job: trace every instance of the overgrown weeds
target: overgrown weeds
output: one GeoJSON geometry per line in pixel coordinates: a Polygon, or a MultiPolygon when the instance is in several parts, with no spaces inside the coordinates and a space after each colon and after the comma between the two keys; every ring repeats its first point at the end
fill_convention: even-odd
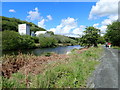
{"type": "MultiPolygon", "coordinates": [[[[92,47],[87,50],[88,49],[84,49],[83,51],[76,50],[69,54],[69,58],[65,58],[63,61],[62,58],[58,60],[50,61],[52,62],[47,63],[47,67],[42,73],[32,74],[30,72],[26,74],[24,74],[20,71],[16,73],[12,74],[12,76],[8,79],[3,78],[3,88],[37,88],[85,88],[86,86],[86,81],[87,79],[91,74],[95,68],[96,65],[99,64],[99,61],[96,60],[100,57],[100,53],[102,52],[102,48],[101,47],[97,48],[92,47]],[[78,53],[81,52],[83,53],[78,53]]],[[[48,56],[47,58],[49,58],[48,56]]],[[[33,66],[32,68],[34,68],[33,66]]]]}

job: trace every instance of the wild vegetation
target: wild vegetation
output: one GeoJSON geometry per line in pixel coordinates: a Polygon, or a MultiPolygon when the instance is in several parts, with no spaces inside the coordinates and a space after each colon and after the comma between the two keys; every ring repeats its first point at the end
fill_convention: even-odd
{"type": "Polygon", "coordinates": [[[119,49],[120,51],[120,46],[112,46],[112,48],[117,49],[119,49]]]}
{"type": "Polygon", "coordinates": [[[73,50],[72,53],[67,56],[63,55],[62,54],[61,59],[59,55],[53,55],[45,57],[36,56],[32,55],[21,55],[14,57],[16,56],[7,56],[3,57],[3,62],[4,74],[7,69],[6,65],[10,64],[8,68],[8,70],[14,70],[16,65],[20,66],[18,70],[17,68],[17,73],[16,71],[11,73],[10,77],[8,78],[3,77],[3,81],[2,84],[3,88],[43,88],[82,88],[86,87],[87,78],[91,75],[92,72],[95,68],[96,64],[100,63],[96,60],[99,58],[101,51],[102,53],[102,49],[101,47],[97,48],[91,47],[93,48],[78,50],[73,50]],[[22,64],[21,62],[27,62],[27,63],[22,64]],[[38,62],[39,60],[39,64],[38,62]],[[95,51],[97,52],[94,52],[95,51]],[[65,57],[67,58],[64,58],[65,57]],[[21,60],[22,58],[22,61],[21,60]],[[10,68],[12,69],[9,69],[10,68]],[[39,71],[40,70],[42,71],[39,71]]]}
{"type": "Polygon", "coordinates": [[[57,45],[57,41],[54,37],[50,36],[51,37],[45,37],[44,35],[40,35],[39,38],[40,47],[44,48],[47,47],[53,47],[57,45]]]}
{"type": "Polygon", "coordinates": [[[35,32],[38,31],[44,31],[46,30],[30,22],[20,20],[20,19],[13,18],[3,17],[5,16],[0,16],[2,19],[2,47],[3,45],[2,49],[5,50],[13,50],[28,49],[38,47],[42,48],[49,47],[53,47],[58,45],[58,43],[71,43],[69,44],[74,45],[76,41],[65,36],[59,35],[54,35],[54,33],[53,32],[49,32],[47,33],[51,35],[41,35],[38,37],[33,37],[26,35],[19,35],[18,30],[18,24],[23,24],[25,23],[30,25],[30,30],[35,32]],[[38,44],[39,42],[39,46],[38,44]]]}
{"type": "Polygon", "coordinates": [[[102,52],[102,48],[98,45],[99,43],[103,44],[107,41],[112,43],[112,45],[117,46],[114,48],[119,48],[120,46],[120,27],[119,29],[120,23],[119,21],[114,22],[107,27],[107,32],[104,37],[100,36],[100,30],[93,27],[87,27],[82,37],[78,39],[76,38],[70,38],[66,36],[58,35],[54,35],[54,33],[50,32],[50,35],[41,35],[38,37],[32,37],[28,35],[22,35],[22,36],[17,32],[17,25],[21,23],[25,23],[30,24],[31,28],[31,31],[36,31],[43,30],[45,29],[40,28],[32,23],[30,22],[22,21],[18,19],[12,18],[2,17],[3,21],[3,26],[2,24],[3,29],[2,34],[2,49],[5,50],[27,49],[28,49],[37,47],[36,46],[36,44],[38,44],[40,48],[52,47],[56,46],[60,44],[69,44],[74,45],[79,43],[82,46],[88,47],[90,48],[85,48],[81,50],[77,50],[75,49],[68,55],[60,55],[52,53],[45,53],[44,56],[39,56],[29,55],[31,54],[24,55],[20,53],[18,56],[14,55],[8,56],[10,55],[3,56],[1,57],[3,61],[1,62],[3,62],[2,67],[3,65],[2,74],[2,85],[0,82],[0,86],[4,88],[76,88],[82,88],[86,87],[87,78],[90,76],[95,67],[99,62],[98,60],[102,52]],[[93,46],[95,47],[90,47],[93,46]]]}
{"type": "Polygon", "coordinates": [[[120,22],[118,21],[116,21],[111,24],[107,25],[107,27],[106,34],[104,36],[100,36],[101,31],[100,30],[90,26],[89,28],[88,26],[84,32],[84,34],[80,39],[80,45],[88,47],[93,46],[98,46],[96,45],[100,43],[103,44],[106,42],[108,42],[112,43],[113,46],[119,46],[120,48],[120,22]]]}
{"type": "Polygon", "coordinates": [[[68,44],[73,45],[77,44],[76,40],[74,40],[66,36],[60,35],[53,35],[49,36],[43,35],[39,35],[38,39],[39,38],[40,47],[45,47],[43,48],[47,47],[51,47],[58,46],[60,44],[66,44],[67,45],[68,44]]]}
{"type": "Polygon", "coordinates": [[[39,43],[39,45],[37,45],[41,48],[50,47],[58,46],[59,43],[70,43],[72,45],[76,44],[76,41],[68,37],[60,35],[52,35],[48,36],[44,35],[39,35],[39,37],[32,37],[28,35],[20,35],[18,32],[5,30],[5,31],[2,32],[2,43],[3,47],[1,48],[4,50],[16,50],[27,49],[34,48],[37,46],[35,45],[39,43]]]}
{"type": "Polygon", "coordinates": [[[34,48],[35,47],[35,43],[33,38],[30,37],[32,36],[27,35],[23,35],[21,36],[18,32],[5,30],[5,31],[2,32],[2,49],[5,50],[12,50],[21,49],[25,49],[34,48]]]}
{"type": "Polygon", "coordinates": [[[76,42],[78,41],[72,38],[66,37],[68,36],[59,35],[55,35],[53,36],[57,41],[59,43],[70,43],[72,45],[79,44],[76,42]]]}
{"type": "Polygon", "coordinates": [[[105,38],[107,42],[111,42],[113,44],[111,45],[118,46],[120,47],[120,22],[118,21],[116,21],[111,24],[107,26],[107,33],[105,34],[105,38]]]}
{"type": "Polygon", "coordinates": [[[95,28],[96,27],[87,27],[85,31],[84,30],[84,34],[80,39],[80,45],[88,47],[93,46],[97,47],[98,39],[100,36],[100,30],[95,28]]]}

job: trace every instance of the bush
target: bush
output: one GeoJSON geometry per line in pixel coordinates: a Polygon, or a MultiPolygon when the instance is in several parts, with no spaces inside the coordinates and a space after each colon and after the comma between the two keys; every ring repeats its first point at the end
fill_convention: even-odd
{"type": "Polygon", "coordinates": [[[2,49],[5,50],[11,50],[22,49],[26,49],[35,47],[35,44],[33,39],[31,39],[31,36],[25,35],[22,36],[18,33],[14,31],[6,31],[8,30],[2,32],[2,49]]]}
{"type": "Polygon", "coordinates": [[[31,37],[34,41],[35,43],[39,43],[39,38],[37,37],[31,37]]]}
{"type": "Polygon", "coordinates": [[[35,43],[31,36],[27,35],[23,35],[23,37],[22,35],[19,43],[20,47],[20,49],[25,49],[34,48],[35,47],[35,43]]]}
{"type": "Polygon", "coordinates": [[[76,42],[76,41],[66,36],[58,35],[57,35],[52,36],[59,42],[57,43],[71,43],[73,46],[76,42]]]}
{"type": "Polygon", "coordinates": [[[45,37],[44,35],[40,35],[39,38],[40,47],[44,48],[47,47],[51,47],[56,46],[57,42],[56,38],[55,40],[54,37],[50,36],[52,37],[45,37]]]}
{"type": "Polygon", "coordinates": [[[18,42],[19,43],[21,37],[17,32],[11,31],[3,31],[2,34],[2,49],[4,50],[8,50],[15,49],[19,48],[18,42]]]}

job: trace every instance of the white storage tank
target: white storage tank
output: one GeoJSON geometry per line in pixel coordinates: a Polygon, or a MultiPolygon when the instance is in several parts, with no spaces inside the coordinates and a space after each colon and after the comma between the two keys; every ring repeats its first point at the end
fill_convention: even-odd
{"type": "Polygon", "coordinates": [[[20,35],[30,35],[30,26],[27,24],[19,24],[18,27],[18,31],[20,35]]]}

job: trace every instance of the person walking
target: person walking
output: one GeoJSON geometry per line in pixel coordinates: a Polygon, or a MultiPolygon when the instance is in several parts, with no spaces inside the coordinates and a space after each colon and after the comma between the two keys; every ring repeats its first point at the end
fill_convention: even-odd
{"type": "Polygon", "coordinates": [[[109,49],[111,47],[111,43],[108,43],[109,49]]]}
{"type": "Polygon", "coordinates": [[[108,46],[108,42],[105,43],[106,49],[108,46]]]}

